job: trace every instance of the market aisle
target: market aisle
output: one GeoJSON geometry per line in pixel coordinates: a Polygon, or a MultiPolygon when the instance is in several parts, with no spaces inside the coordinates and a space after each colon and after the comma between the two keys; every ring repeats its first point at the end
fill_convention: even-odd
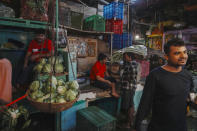
{"type": "MultiPolygon", "coordinates": [[[[197,131],[197,123],[196,125],[197,121],[197,118],[189,117],[187,117],[188,129],[188,131],[197,131]]],[[[131,131],[132,127],[131,129],[123,128],[118,128],[117,126],[116,131],[131,131]]],[[[117,125],[121,123],[119,122],[118,122],[117,125]]],[[[147,130],[143,130],[141,131],[145,131],[147,130]]],[[[121,116],[119,117],[124,117],[122,116],[121,116]]]]}

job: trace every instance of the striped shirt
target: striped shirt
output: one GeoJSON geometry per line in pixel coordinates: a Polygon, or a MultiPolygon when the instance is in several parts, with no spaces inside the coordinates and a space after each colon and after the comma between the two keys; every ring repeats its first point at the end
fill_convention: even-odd
{"type": "Polygon", "coordinates": [[[140,66],[140,64],[135,61],[131,61],[133,62],[125,62],[123,66],[122,65],[121,74],[121,82],[122,88],[129,90],[134,90],[136,89],[138,80],[137,80],[139,68],[140,66]]]}

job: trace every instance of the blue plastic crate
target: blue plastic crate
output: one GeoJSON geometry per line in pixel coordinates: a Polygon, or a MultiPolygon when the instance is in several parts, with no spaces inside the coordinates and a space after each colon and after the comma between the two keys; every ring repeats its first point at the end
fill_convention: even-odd
{"type": "Polygon", "coordinates": [[[121,2],[113,2],[109,4],[104,6],[103,15],[105,19],[110,19],[114,18],[119,19],[123,19],[123,14],[124,4],[121,2]]]}
{"type": "MultiPolygon", "coordinates": [[[[113,34],[112,48],[115,49],[121,49],[122,47],[122,35],[117,34],[113,34]]],[[[109,40],[109,47],[111,44],[111,38],[110,36],[108,42],[109,40]]]]}
{"type": "Polygon", "coordinates": [[[128,33],[123,33],[122,36],[122,42],[123,48],[128,47],[132,45],[132,34],[128,33]]]}
{"type": "Polygon", "coordinates": [[[122,47],[122,35],[116,34],[114,34],[113,37],[113,46],[111,46],[115,49],[121,49],[122,47]]]}
{"type": "MultiPolygon", "coordinates": [[[[113,49],[120,49],[131,46],[132,44],[132,34],[128,33],[123,33],[122,35],[116,34],[113,35],[113,45],[112,43],[113,49]]],[[[109,44],[111,44],[111,37],[109,37],[109,44]]]]}

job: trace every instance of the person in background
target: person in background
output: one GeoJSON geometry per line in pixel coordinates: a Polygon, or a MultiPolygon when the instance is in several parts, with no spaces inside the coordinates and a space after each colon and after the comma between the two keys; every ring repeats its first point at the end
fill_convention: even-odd
{"type": "Polygon", "coordinates": [[[186,70],[181,67],[186,64],[188,57],[187,50],[183,41],[177,38],[169,41],[164,45],[165,58],[168,63],[151,71],[149,75],[146,80],[145,85],[142,96],[137,113],[136,117],[135,126],[135,130],[140,131],[141,122],[149,115],[150,111],[152,112],[151,118],[150,122],[148,126],[148,131],[187,131],[186,118],[186,105],[188,96],[190,91],[192,91],[193,83],[191,74],[186,70]]]}
{"type": "Polygon", "coordinates": [[[127,119],[125,124],[124,122],[121,126],[124,128],[131,128],[132,124],[133,124],[134,116],[134,111],[135,113],[134,106],[134,102],[133,100],[136,88],[137,88],[137,83],[139,82],[140,78],[141,77],[137,77],[141,75],[140,68],[140,64],[137,62],[133,60],[134,56],[134,54],[127,52],[126,51],[123,55],[123,65],[120,72],[121,80],[121,92],[122,104],[122,108],[125,112],[126,110],[126,115],[127,119]]]}
{"type": "Polygon", "coordinates": [[[47,39],[45,35],[45,31],[40,29],[36,31],[36,35],[34,41],[33,39],[29,45],[25,58],[23,68],[23,70],[19,77],[17,81],[17,87],[20,88],[21,86],[25,86],[29,84],[30,83],[32,79],[33,73],[32,71],[35,65],[38,64],[41,59],[41,58],[45,58],[48,57],[53,56],[54,52],[54,48],[51,40],[47,39]]]}
{"type": "Polygon", "coordinates": [[[106,89],[111,88],[112,90],[112,96],[117,97],[119,97],[119,94],[116,92],[115,83],[116,82],[114,78],[108,76],[110,75],[106,72],[106,64],[105,64],[107,60],[107,56],[105,54],[101,53],[100,53],[98,57],[98,61],[96,62],[92,68],[90,73],[90,77],[91,83],[95,86],[99,88],[103,88],[106,89]]]}
{"type": "Polygon", "coordinates": [[[12,66],[9,60],[4,58],[2,59],[0,59],[0,110],[5,106],[3,105],[10,103],[12,99],[12,66]]]}

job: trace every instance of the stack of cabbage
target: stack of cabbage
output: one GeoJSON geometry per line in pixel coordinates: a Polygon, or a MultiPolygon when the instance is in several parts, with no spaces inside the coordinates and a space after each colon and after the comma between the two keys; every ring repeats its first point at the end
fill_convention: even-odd
{"type": "Polygon", "coordinates": [[[76,80],[72,81],[66,82],[65,81],[61,79],[57,80],[56,77],[52,76],[53,77],[50,77],[46,80],[42,81],[38,81],[38,80],[32,82],[30,86],[30,89],[29,96],[35,101],[43,103],[62,103],[71,101],[75,99],[77,99],[76,98],[78,94],[78,90],[79,86],[76,80]]]}
{"type": "Polygon", "coordinates": [[[39,74],[42,73],[51,73],[53,70],[53,65],[55,65],[54,68],[55,73],[60,73],[64,72],[63,59],[63,57],[61,56],[56,56],[58,57],[53,56],[47,59],[44,59],[44,58],[40,60],[39,64],[38,64],[34,67],[34,71],[39,74]]]}
{"type": "Polygon", "coordinates": [[[15,109],[16,108],[10,107],[7,109],[2,113],[0,113],[0,130],[4,131],[8,131],[23,130],[29,126],[31,122],[31,120],[29,118],[29,113],[23,106],[19,106],[19,107],[15,109]],[[21,123],[23,124],[20,124],[21,123]]]}

